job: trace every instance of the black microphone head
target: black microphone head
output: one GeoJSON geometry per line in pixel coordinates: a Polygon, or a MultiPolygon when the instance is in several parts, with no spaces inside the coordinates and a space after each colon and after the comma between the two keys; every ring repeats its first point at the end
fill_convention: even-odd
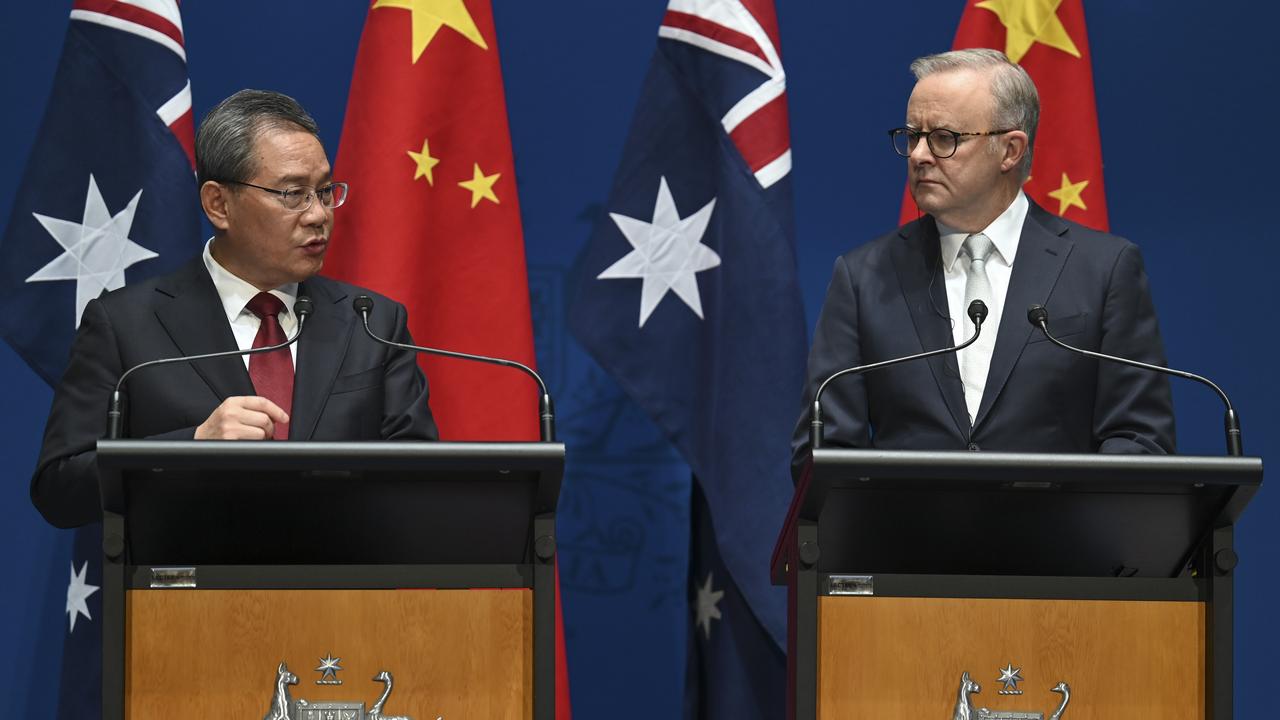
{"type": "Polygon", "coordinates": [[[1028,321],[1035,327],[1040,327],[1048,322],[1049,315],[1046,309],[1042,305],[1036,304],[1029,307],[1027,314],[1028,321]]]}
{"type": "Polygon", "coordinates": [[[358,295],[353,302],[353,308],[357,314],[363,315],[371,312],[374,304],[371,298],[366,295],[358,295]]]}
{"type": "Polygon", "coordinates": [[[297,298],[293,309],[296,316],[300,318],[308,317],[313,312],[313,304],[311,299],[304,295],[297,298]]]}
{"type": "Polygon", "coordinates": [[[988,315],[988,309],[983,301],[976,299],[970,303],[967,311],[967,315],[975,325],[979,325],[987,319],[988,315]]]}

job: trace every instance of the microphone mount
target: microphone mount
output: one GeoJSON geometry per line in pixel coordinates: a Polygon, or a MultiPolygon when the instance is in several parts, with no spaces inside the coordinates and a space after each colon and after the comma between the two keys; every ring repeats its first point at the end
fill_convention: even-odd
{"type": "Polygon", "coordinates": [[[1028,308],[1027,317],[1030,324],[1041,330],[1048,340],[1063,349],[1097,359],[1110,361],[1129,366],[1195,381],[1207,386],[1216,393],[1225,406],[1224,424],[1228,456],[1243,456],[1242,435],[1238,416],[1231,402],[1223,390],[1215,383],[1205,377],[1192,373],[1092,351],[1082,349],[1064,343],[1052,335],[1048,329],[1049,313],[1042,305],[1036,304],[1028,308]]]}
{"type": "Polygon", "coordinates": [[[829,384],[838,378],[848,375],[859,375],[900,363],[917,360],[959,351],[972,345],[980,336],[983,324],[988,316],[988,309],[983,301],[974,299],[968,307],[967,314],[973,323],[975,328],[972,336],[959,346],[948,347],[907,356],[844,369],[833,374],[820,384],[815,394],[811,409],[810,438],[811,451],[822,447],[824,424],[822,419],[821,398],[829,384]]]}
{"type": "Polygon", "coordinates": [[[369,325],[369,319],[374,303],[368,295],[360,295],[355,298],[352,305],[354,310],[361,318],[366,333],[375,341],[396,348],[440,356],[480,362],[517,369],[529,376],[537,383],[540,391],[539,408],[540,441],[545,442],[555,442],[555,427],[553,401],[545,382],[538,373],[526,365],[517,361],[462,352],[395,342],[380,337],[373,332],[369,325]]]}

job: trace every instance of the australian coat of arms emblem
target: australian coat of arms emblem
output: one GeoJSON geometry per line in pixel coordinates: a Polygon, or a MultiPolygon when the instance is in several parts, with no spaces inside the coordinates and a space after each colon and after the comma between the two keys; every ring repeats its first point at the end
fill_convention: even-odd
{"type": "MultiPolygon", "coordinates": [[[[376,701],[366,710],[365,702],[310,702],[304,699],[293,700],[289,687],[298,683],[298,677],[288,670],[285,662],[281,662],[278,668],[274,695],[264,720],[413,720],[409,716],[387,714],[386,703],[392,691],[393,678],[390,672],[382,670],[371,680],[383,683],[383,689],[376,701]]],[[[342,685],[341,681],[336,680],[336,671],[341,669],[331,656],[321,660],[322,666],[316,669],[324,674],[317,685],[342,685]]]]}
{"type": "MultiPolygon", "coordinates": [[[[962,675],[953,712],[953,720],[1044,720],[1044,714],[1037,712],[993,711],[986,708],[975,708],[970,696],[981,691],[980,685],[971,678],[970,674],[966,671],[962,675]]],[[[1003,682],[1006,688],[998,694],[1005,695],[1021,695],[1023,691],[1017,690],[1017,684],[1022,678],[1011,664],[1001,671],[1001,676],[998,682],[1003,682]]],[[[1051,690],[1063,696],[1056,710],[1049,716],[1049,720],[1061,720],[1070,698],[1070,690],[1067,682],[1059,682],[1051,690]]]]}

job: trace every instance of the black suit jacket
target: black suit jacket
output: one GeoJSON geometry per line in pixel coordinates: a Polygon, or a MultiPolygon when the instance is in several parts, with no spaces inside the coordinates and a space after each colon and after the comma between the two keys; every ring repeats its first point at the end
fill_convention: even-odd
{"type": "MultiPolygon", "coordinates": [[[[63,379],[56,390],[31,488],[33,502],[50,523],[66,528],[96,521],[101,515],[94,443],[104,435],[107,404],[115,383],[126,369],[147,360],[237,349],[237,344],[204,262],[199,256],[178,271],[102,295],[86,305],[63,379]]],[[[299,294],[311,296],[314,308],[298,345],[289,438],[304,440],[435,440],[438,434],[428,406],[428,386],[413,353],[388,348],[367,337],[350,304],[356,294],[367,294],[376,300],[370,323],[375,333],[394,341],[411,343],[404,306],[379,295],[336,280],[315,277],[301,284],[299,294]]],[[[192,439],[196,429],[226,397],[256,394],[242,357],[232,357],[143,369],[130,376],[123,389],[125,419],[124,438],[192,439]]]]}
{"type": "MultiPolygon", "coordinates": [[[[1174,421],[1168,378],[1159,374],[1086,358],[1051,345],[1025,318],[1031,304],[1043,304],[1050,313],[1050,331],[1070,345],[1165,366],[1164,351],[1140,253],[1131,242],[1060,219],[1031,202],[1020,239],[983,397],[971,429],[955,353],[834,381],[822,396],[826,442],[835,446],[898,449],[954,449],[1059,452],[1173,453],[1174,421]]],[[[940,255],[940,238],[934,218],[926,216],[838,258],[810,351],[803,413],[793,437],[794,466],[803,464],[808,448],[809,405],[820,381],[841,369],[954,345],[940,255]]]]}

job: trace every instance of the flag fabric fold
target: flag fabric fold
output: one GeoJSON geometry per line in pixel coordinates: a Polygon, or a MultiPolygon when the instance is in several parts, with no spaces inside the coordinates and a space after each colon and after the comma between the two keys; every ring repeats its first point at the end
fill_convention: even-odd
{"type": "Polygon", "coordinates": [[[659,39],[607,205],[582,254],[578,292],[570,311],[571,332],[654,420],[691,466],[706,512],[692,534],[690,591],[694,606],[691,618],[690,710],[701,717],[739,717],[744,704],[758,717],[781,717],[784,688],[785,592],[769,585],[768,558],[792,494],[787,446],[800,401],[806,344],[804,315],[797,280],[789,174],[791,161],[785,87],[775,11],[770,1],[672,0],[659,29],[659,39]],[[756,684],[778,688],[775,699],[756,703],[735,702],[726,695],[756,684]]]}
{"type": "MultiPolygon", "coordinates": [[[[956,34],[952,49],[987,48],[1000,50],[1026,70],[1037,86],[1041,105],[1041,117],[1033,152],[1033,168],[1024,190],[1030,198],[1050,212],[1104,232],[1109,226],[1103,179],[1103,166],[1090,52],[1082,0],[1060,0],[1056,2],[1028,2],[1024,0],[967,0],[956,34]]],[[[900,221],[904,224],[918,218],[919,212],[909,192],[905,193],[900,221]]]]}
{"type": "MultiPolygon", "coordinates": [[[[176,0],[152,0],[146,3],[76,0],[49,100],[0,244],[0,334],[43,380],[54,386],[61,379],[84,305],[104,291],[177,268],[200,250],[200,214],[194,174],[194,126],[181,17],[176,0]]],[[[97,524],[77,529],[70,566],[66,626],[57,717],[84,720],[101,716],[101,527],[97,524]]]]}
{"type": "MultiPolygon", "coordinates": [[[[413,341],[427,346],[510,359],[536,367],[527,272],[514,165],[493,14],[489,0],[462,0],[430,6],[405,0],[373,0],[361,35],[334,176],[352,186],[350,198],[336,215],[333,239],[325,262],[325,274],[372,288],[406,304],[413,341]]],[[[529,377],[512,369],[438,357],[422,357],[421,361],[430,383],[430,403],[442,440],[530,441],[538,439],[537,386],[529,377]]],[[[571,717],[559,591],[556,595],[556,716],[561,720],[571,717]]]]}

